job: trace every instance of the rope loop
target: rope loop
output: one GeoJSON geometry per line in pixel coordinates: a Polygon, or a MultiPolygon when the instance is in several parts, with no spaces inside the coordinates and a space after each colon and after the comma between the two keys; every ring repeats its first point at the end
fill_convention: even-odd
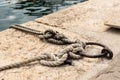
{"type": "Polygon", "coordinates": [[[59,66],[63,64],[67,64],[71,65],[72,63],[72,59],[78,59],[83,58],[79,55],[77,54],[79,53],[83,53],[84,52],[83,45],[82,47],[80,43],[77,43],[69,45],[58,53],[56,54],[49,54],[47,53],[41,54],[45,56],[46,54],[46,57],[40,60],[40,64],[47,66],[59,66]]]}
{"type": "Polygon", "coordinates": [[[46,39],[51,38],[53,38],[57,40],[61,40],[67,37],[63,36],[65,35],[59,33],[59,32],[51,30],[50,28],[48,31],[47,29],[44,33],[44,35],[52,35],[50,36],[45,36],[46,39]]]}
{"type": "Polygon", "coordinates": [[[100,43],[90,42],[86,42],[86,44],[85,42],[86,46],[89,45],[95,45],[103,47],[102,51],[101,49],[101,54],[93,55],[91,55],[83,53],[79,53],[79,55],[84,56],[82,57],[95,58],[102,58],[103,57],[108,59],[112,59],[113,55],[113,52],[106,46],[100,43]]]}
{"type": "Polygon", "coordinates": [[[14,25],[10,27],[16,29],[17,29],[22,31],[38,35],[41,38],[39,39],[44,39],[49,42],[52,43],[60,45],[64,45],[69,44],[69,45],[60,51],[56,54],[54,54],[44,53],[37,57],[21,62],[12,64],[11,65],[7,65],[2,67],[0,67],[0,71],[6,70],[9,69],[18,67],[22,65],[26,65],[27,64],[35,61],[39,61],[40,63],[41,64],[47,66],[56,67],[54,66],[59,66],[63,64],[67,64],[71,65],[72,64],[72,60],[75,59],[80,59],[84,57],[93,58],[103,58],[112,59],[113,55],[113,52],[106,46],[102,44],[94,42],[87,42],[85,43],[79,40],[73,41],[70,40],[62,34],[61,34],[58,32],[50,29],[43,32],[36,30],[35,30],[28,28],[25,27],[20,25],[14,25]],[[101,54],[100,54],[95,55],[85,54],[85,50],[87,45],[93,45],[100,46],[104,49],[101,50],[101,54]]]}
{"type": "Polygon", "coordinates": [[[60,57],[59,57],[54,54],[45,54],[49,57],[45,59],[43,59],[39,61],[40,63],[41,64],[45,66],[49,66],[53,67],[58,66],[64,63],[64,61],[67,59],[68,55],[66,54],[64,54],[60,57]]]}
{"type": "Polygon", "coordinates": [[[40,39],[44,39],[49,42],[52,43],[60,45],[71,44],[75,42],[71,41],[66,37],[62,34],[59,33],[59,32],[51,30],[50,28],[49,30],[47,30],[41,35],[39,35],[40,39]]]}

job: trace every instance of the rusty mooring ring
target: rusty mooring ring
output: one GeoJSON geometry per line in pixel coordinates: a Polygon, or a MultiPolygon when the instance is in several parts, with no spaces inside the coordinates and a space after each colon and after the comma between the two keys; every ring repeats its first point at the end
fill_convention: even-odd
{"type": "Polygon", "coordinates": [[[100,43],[92,42],[86,42],[85,44],[87,45],[85,46],[90,45],[95,45],[103,47],[102,51],[101,49],[101,54],[94,55],[90,55],[81,53],[78,54],[84,57],[93,58],[100,58],[104,57],[102,58],[112,59],[113,55],[113,52],[106,46],[100,43]]]}

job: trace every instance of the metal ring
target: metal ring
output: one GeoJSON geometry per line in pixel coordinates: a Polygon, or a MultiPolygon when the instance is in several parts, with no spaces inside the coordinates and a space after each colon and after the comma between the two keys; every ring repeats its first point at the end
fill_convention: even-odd
{"type": "Polygon", "coordinates": [[[103,47],[102,51],[101,49],[101,54],[95,55],[90,55],[82,53],[78,54],[84,57],[93,58],[102,58],[103,57],[108,59],[112,59],[113,55],[113,52],[106,46],[100,43],[92,42],[86,42],[85,44],[87,45],[85,46],[90,45],[95,45],[103,47]]]}

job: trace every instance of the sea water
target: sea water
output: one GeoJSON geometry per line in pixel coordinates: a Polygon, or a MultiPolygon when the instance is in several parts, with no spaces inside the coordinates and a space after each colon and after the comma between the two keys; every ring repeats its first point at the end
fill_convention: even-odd
{"type": "Polygon", "coordinates": [[[0,0],[0,31],[7,29],[10,25],[24,23],[28,21],[33,20],[40,17],[50,14],[57,11],[68,7],[75,4],[85,1],[86,0],[60,0],[62,1],[58,0],[36,0],[36,2],[28,1],[28,2],[24,0],[23,1],[25,2],[22,2],[22,0],[0,0]],[[58,1],[60,2],[57,2],[58,1]]]}

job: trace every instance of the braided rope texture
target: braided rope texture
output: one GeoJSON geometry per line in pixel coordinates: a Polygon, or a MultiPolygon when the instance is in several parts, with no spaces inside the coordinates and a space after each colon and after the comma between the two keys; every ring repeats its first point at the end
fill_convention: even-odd
{"type": "Polygon", "coordinates": [[[31,62],[38,61],[39,61],[40,64],[45,66],[49,66],[53,67],[63,65],[61,64],[65,64],[65,62],[68,58],[73,59],[79,59],[83,57],[78,54],[80,53],[84,53],[84,50],[82,45],[80,44],[82,43],[74,43],[76,44],[72,44],[68,46],[64,49],[60,51],[56,54],[52,54],[46,53],[41,54],[41,56],[33,58],[34,59],[31,59],[21,62],[8,65],[1,67],[0,70],[1,71],[9,69],[16,68],[21,66],[25,66],[27,64],[31,62]]]}
{"type": "Polygon", "coordinates": [[[63,45],[75,43],[77,42],[73,41],[70,40],[62,34],[59,33],[59,32],[49,29],[43,32],[36,30],[25,27],[17,24],[15,25],[10,26],[10,28],[12,28],[23,31],[29,33],[38,35],[40,39],[45,39],[47,42],[59,45],[63,45]]]}
{"type": "Polygon", "coordinates": [[[109,48],[104,45],[97,43],[90,42],[86,43],[84,43],[78,40],[74,41],[69,40],[69,39],[62,34],[59,33],[59,32],[52,30],[47,30],[44,32],[40,32],[42,31],[35,30],[28,28],[25,27],[20,25],[14,25],[9,28],[12,28],[17,29],[22,31],[38,35],[40,39],[45,39],[47,42],[59,45],[68,45],[67,47],[62,50],[61,50],[56,54],[45,53],[41,54],[41,56],[33,58],[34,59],[30,59],[22,62],[16,63],[9,65],[4,66],[0,68],[0,71],[3,71],[9,69],[18,67],[23,66],[27,64],[35,61],[39,61],[40,64],[45,66],[49,66],[53,67],[62,65],[63,64],[70,64],[70,65],[72,64],[71,60],[74,59],[79,59],[83,57],[96,58],[107,57],[105,58],[112,59],[113,55],[113,53],[109,48]],[[98,45],[102,47],[103,47],[102,54],[96,55],[89,55],[85,54],[85,49],[86,45],[98,45]]]}

